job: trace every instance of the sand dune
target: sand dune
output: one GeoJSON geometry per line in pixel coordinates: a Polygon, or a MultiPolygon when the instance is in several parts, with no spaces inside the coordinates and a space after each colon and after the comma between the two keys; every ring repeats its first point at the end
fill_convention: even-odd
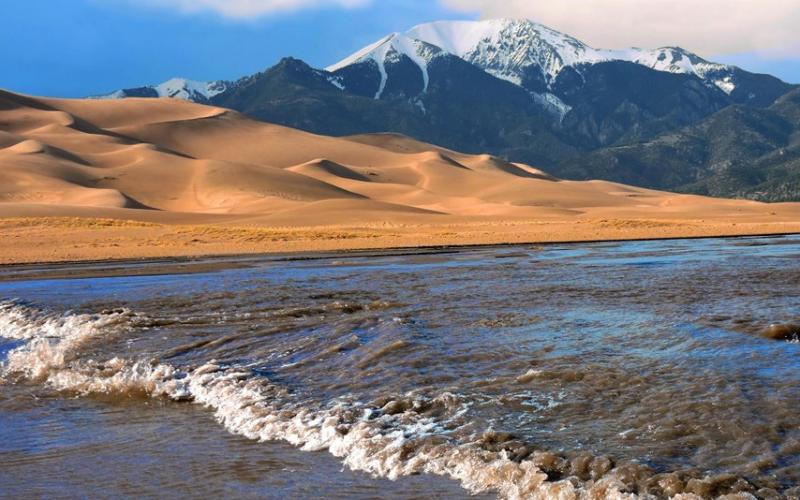
{"type": "MultiPolygon", "coordinates": [[[[0,217],[70,216],[136,220],[168,224],[204,224],[302,228],[343,225],[398,224],[435,227],[527,221],[529,231],[545,222],[558,223],[645,219],[666,220],[673,224],[716,224],[714,233],[739,234],[746,223],[753,232],[786,232],[800,225],[799,204],[774,205],[673,194],[600,181],[579,182],[559,180],[532,166],[512,163],[486,155],[466,155],[390,133],[337,138],[325,137],[249,119],[233,111],[169,99],[128,99],[116,101],[41,99],[0,91],[0,217]],[[738,223],[740,231],[730,231],[738,223]]],[[[603,223],[583,225],[603,238],[603,223]]],[[[587,239],[588,235],[566,232],[564,239],[587,239]]],[[[650,235],[642,225],[637,236],[650,235]]],[[[418,244],[432,243],[420,235],[418,244]]]]}

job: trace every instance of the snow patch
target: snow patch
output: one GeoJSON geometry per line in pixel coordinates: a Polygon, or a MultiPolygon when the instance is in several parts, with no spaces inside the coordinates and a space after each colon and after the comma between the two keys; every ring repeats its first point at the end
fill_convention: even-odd
{"type": "Polygon", "coordinates": [[[559,122],[563,121],[564,117],[571,111],[572,107],[565,103],[557,96],[551,93],[532,93],[534,100],[557,118],[559,122]]]}
{"type": "Polygon", "coordinates": [[[427,110],[423,102],[419,99],[412,99],[414,100],[409,101],[421,111],[423,115],[427,115],[427,110]]]}
{"type": "Polygon", "coordinates": [[[336,87],[340,90],[344,91],[346,89],[342,82],[340,77],[330,76],[327,77],[328,82],[335,86],[336,87]]]}
{"type": "Polygon", "coordinates": [[[713,83],[720,89],[724,92],[729,95],[737,88],[731,77],[727,77],[721,80],[715,80],[713,83]]]}

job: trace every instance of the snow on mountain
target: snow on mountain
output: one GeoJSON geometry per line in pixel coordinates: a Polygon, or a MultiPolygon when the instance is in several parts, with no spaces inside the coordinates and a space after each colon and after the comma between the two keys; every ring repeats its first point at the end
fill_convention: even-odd
{"type": "Polygon", "coordinates": [[[399,33],[393,33],[375,43],[364,48],[345,59],[326,68],[330,73],[355,64],[371,61],[376,64],[381,75],[381,82],[375,98],[379,100],[385,88],[388,77],[386,69],[387,63],[397,62],[403,56],[409,57],[421,70],[423,77],[423,92],[427,91],[429,80],[428,64],[433,58],[442,53],[441,49],[423,41],[411,38],[399,33]]]}
{"type": "Polygon", "coordinates": [[[102,99],[118,99],[128,97],[164,97],[195,101],[206,101],[228,89],[230,83],[223,81],[202,82],[180,78],[174,78],[160,84],[132,89],[119,90],[110,94],[96,97],[102,99]]]}
{"type": "Polygon", "coordinates": [[[160,97],[167,97],[183,99],[189,99],[194,95],[201,95],[207,99],[212,97],[226,90],[227,86],[226,82],[203,82],[190,80],[179,78],[174,78],[154,87],[160,97]]]}
{"type": "Polygon", "coordinates": [[[499,20],[477,21],[434,22],[417,26],[407,32],[407,36],[425,41],[481,67],[489,73],[518,85],[522,84],[523,70],[536,63],[552,80],[565,67],[587,59],[587,47],[579,41],[532,22],[497,19],[499,20]]]}
{"type": "MultiPolygon", "coordinates": [[[[678,47],[666,47],[653,50],[646,50],[634,49],[629,52],[631,57],[625,60],[646,66],[659,71],[695,75],[704,80],[708,80],[726,93],[731,94],[736,88],[732,74],[735,68],[731,66],[706,61],[698,56],[678,47]]],[[[614,51],[606,51],[612,53],[614,51]]]]}
{"type": "Polygon", "coordinates": [[[484,21],[471,21],[437,22],[420,25],[406,33],[409,37],[425,41],[477,65],[498,77],[520,84],[526,68],[536,64],[541,69],[548,83],[552,82],[564,68],[610,61],[624,61],[636,63],[658,71],[696,75],[706,81],[711,73],[718,77],[710,81],[729,94],[736,88],[730,75],[734,67],[709,62],[683,49],[671,47],[648,50],[634,48],[623,50],[595,49],[570,36],[529,20],[507,19],[497,19],[484,21]]]}
{"type": "MultiPolygon", "coordinates": [[[[481,21],[444,21],[421,24],[404,33],[393,33],[325,69],[330,73],[321,73],[334,86],[343,91],[358,92],[358,76],[345,77],[340,70],[363,63],[373,64],[380,74],[380,84],[374,95],[375,100],[384,96],[392,65],[408,57],[421,71],[423,94],[429,89],[431,62],[439,56],[451,55],[467,61],[491,74],[528,90],[532,97],[555,115],[563,117],[571,108],[558,97],[564,95],[554,84],[561,73],[569,67],[580,77],[588,65],[613,61],[628,61],[662,72],[695,75],[732,96],[754,86],[746,80],[751,77],[736,67],[709,62],[681,48],[667,47],[651,50],[633,48],[621,50],[595,49],[575,38],[529,20],[519,19],[496,19],[481,21]]],[[[174,78],[161,84],[120,90],[97,98],[152,97],[168,97],[208,103],[216,96],[238,86],[241,82],[214,81],[206,82],[174,78]]],[[[757,94],[750,92],[750,100],[757,94]]],[[[369,88],[368,96],[374,91],[369,88]]]]}
{"type": "Polygon", "coordinates": [[[712,83],[729,94],[736,88],[732,77],[733,67],[712,63],[682,49],[669,47],[652,50],[635,49],[617,50],[594,49],[575,38],[529,20],[509,19],[495,19],[483,21],[442,21],[419,25],[403,34],[394,33],[326,69],[334,71],[359,62],[375,60],[385,79],[384,63],[387,58],[406,54],[425,71],[427,59],[421,52],[432,53],[434,47],[459,57],[478,66],[497,77],[521,85],[532,67],[540,69],[545,82],[548,87],[566,67],[579,69],[580,65],[612,61],[627,61],[643,65],[655,70],[674,73],[692,74],[712,83]]]}

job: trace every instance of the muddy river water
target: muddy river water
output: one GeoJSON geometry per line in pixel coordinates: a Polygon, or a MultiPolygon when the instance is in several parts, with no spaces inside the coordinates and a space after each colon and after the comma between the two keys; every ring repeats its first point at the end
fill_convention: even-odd
{"type": "Polygon", "coordinates": [[[486,248],[401,254],[337,255],[314,259],[266,258],[199,273],[57,279],[35,277],[0,283],[0,495],[39,497],[192,496],[377,498],[455,498],[476,495],[487,498],[666,497],[689,493],[708,499],[732,493],[770,499],[800,494],[800,347],[794,325],[800,322],[800,237],[781,237],[486,248]]]}

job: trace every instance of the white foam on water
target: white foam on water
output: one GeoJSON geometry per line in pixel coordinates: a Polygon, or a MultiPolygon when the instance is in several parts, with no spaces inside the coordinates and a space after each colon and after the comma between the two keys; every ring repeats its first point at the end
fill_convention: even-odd
{"type": "Polygon", "coordinates": [[[67,338],[90,337],[101,329],[120,322],[122,318],[131,315],[128,310],[118,310],[96,315],[67,313],[63,314],[50,314],[17,302],[3,300],[0,304],[0,336],[10,339],[21,340],[40,338],[51,338],[62,339],[67,338]]]}
{"type": "Polygon", "coordinates": [[[63,315],[46,313],[24,305],[12,302],[0,302],[0,337],[15,340],[27,340],[26,344],[9,352],[6,360],[1,365],[0,380],[7,374],[17,374],[33,380],[38,380],[49,375],[53,370],[65,367],[72,359],[73,355],[87,342],[101,335],[106,335],[124,328],[131,315],[130,311],[120,310],[97,315],[68,313],[63,315]]]}
{"type": "Polygon", "coordinates": [[[11,351],[7,361],[0,366],[0,383],[15,379],[27,379],[59,390],[80,394],[124,394],[139,393],[150,396],[193,401],[212,410],[218,422],[230,432],[258,441],[284,441],[304,450],[315,451],[326,450],[352,469],[391,479],[427,472],[456,479],[471,493],[495,492],[503,498],[516,499],[636,498],[632,493],[623,493],[625,486],[612,471],[596,481],[581,484],[567,480],[549,482],[546,475],[530,460],[512,461],[505,451],[489,451],[470,443],[458,443],[446,436],[446,420],[425,416],[415,410],[433,405],[455,410],[454,417],[462,417],[464,404],[457,395],[446,393],[434,398],[408,395],[400,411],[392,412],[345,400],[333,402],[329,407],[317,410],[301,406],[286,389],[254,374],[250,367],[227,367],[214,362],[186,371],[164,364],[115,358],[102,362],[80,358],[80,349],[89,342],[126,328],[131,312],[121,311],[101,315],[47,314],[22,305],[5,303],[0,306],[0,336],[28,340],[27,343],[11,351]]]}

